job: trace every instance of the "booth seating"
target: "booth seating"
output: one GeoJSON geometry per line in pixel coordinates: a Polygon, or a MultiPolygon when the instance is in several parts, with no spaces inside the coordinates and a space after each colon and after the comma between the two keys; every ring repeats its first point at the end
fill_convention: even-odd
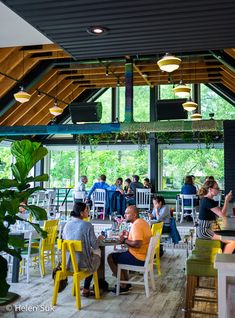
{"type": "MultiPolygon", "coordinates": [[[[194,301],[198,300],[203,301],[210,301],[217,302],[217,271],[214,267],[214,260],[217,253],[222,253],[220,241],[212,240],[197,239],[195,245],[195,250],[193,250],[192,255],[187,259],[186,264],[186,286],[185,309],[185,318],[191,317],[192,310],[194,306],[194,301]],[[203,286],[200,286],[200,277],[211,277],[215,278],[216,298],[210,298],[210,299],[202,297],[203,296],[197,297],[195,296],[196,288],[203,288],[203,286]]],[[[196,312],[198,313],[205,314],[205,312],[196,312]]]]}

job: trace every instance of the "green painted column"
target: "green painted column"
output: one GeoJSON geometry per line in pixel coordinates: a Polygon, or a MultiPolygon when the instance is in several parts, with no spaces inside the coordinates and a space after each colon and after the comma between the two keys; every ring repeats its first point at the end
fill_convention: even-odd
{"type": "Polygon", "coordinates": [[[131,60],[127,60],[126,64],[125,65],[125,83],[126,87],[125,92],[125,121],[126,123],[130,123],[133,122],[133,64],[131,60]]]}

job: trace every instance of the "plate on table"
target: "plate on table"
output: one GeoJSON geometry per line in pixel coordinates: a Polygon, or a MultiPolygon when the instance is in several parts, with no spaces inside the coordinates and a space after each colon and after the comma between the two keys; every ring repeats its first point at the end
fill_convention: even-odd
{"type": "Polygon", "coordinates": [[[215,234],[223,236],[231,236],[231,237],[235,236],[235,230],[222,230],[218,231],[214,231],[215,234]]]}
{"type": "Polygon", "coordinates": [[[119,242],[119,238],[106,238],[102,241],[105,243],[115,243],[119,242]]]}

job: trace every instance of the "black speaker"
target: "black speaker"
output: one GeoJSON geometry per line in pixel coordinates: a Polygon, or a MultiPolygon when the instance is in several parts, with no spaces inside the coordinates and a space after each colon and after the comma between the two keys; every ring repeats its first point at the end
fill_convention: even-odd
{"type": "Polygon", "coordinates": [[[71,103],[69,106],[70,113],[72,122],[75,124],[81,122],[98,122],[101,120],[102,114],[102,103],[100,102],[92,102],[88,103],[71,103]]]}
{"type": "Polygon", "coordinates": [[[185,111],[182,105],[182,103],[186,102],[186,99],[169,99],[165,100],[157,100],[156,103],[156,114],[157,120],[171,120],[182,119],[186,119],[188,118],[188,114],[187,111],[185,111]]]}

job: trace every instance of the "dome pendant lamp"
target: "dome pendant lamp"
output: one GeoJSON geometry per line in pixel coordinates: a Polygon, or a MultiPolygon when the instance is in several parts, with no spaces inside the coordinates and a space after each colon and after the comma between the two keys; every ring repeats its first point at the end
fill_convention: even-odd
{"type": "Polygon", "coordinates": [[[54,106],[50,108],[49,107],[49,111],[52,115],[57,116],[61,115],[63,111],[63,109],[59,107],[56,101],[54,102],[54,106]]]}
{"type": "Polygon", "coordinates": [[[31,95],[24,91],[23,87],[20,87],[20,91],[14,94],[14,96],[15,100],[21,103],[23,103],[28,102],[31,96],[31,95]]]}
{"type": "Polygon", "coordinates": [[[182,80],[181,80],[179,84],[179,85],[176,86],[173,90],[175,95],[180,98],[188,98],[190,96],[191,88],[184,84],[182,80]]]}
{"type": "Polygon", "coordinates": [[[181,59],[174,56],[168,53],[166,53],[164,57],[157,62],[158,66],[159,66],[160,70],[170,73],[178,69],[180,65],[181,61],[181,59]]]}
{"type": "Polygon", "coordinates": [[[191,115],[191,120],[193,121],[197,121],[202,120],[202,115],[199,113],[195,113],[191,115]]]}
{"type": "Polygon", "coordinates": [[[184,110],[189,111],[194,111],[198,106],[198,104],[192,101],[190,97],[187,102],[183,103],[182,105],[184,109],[184,110]]]}

